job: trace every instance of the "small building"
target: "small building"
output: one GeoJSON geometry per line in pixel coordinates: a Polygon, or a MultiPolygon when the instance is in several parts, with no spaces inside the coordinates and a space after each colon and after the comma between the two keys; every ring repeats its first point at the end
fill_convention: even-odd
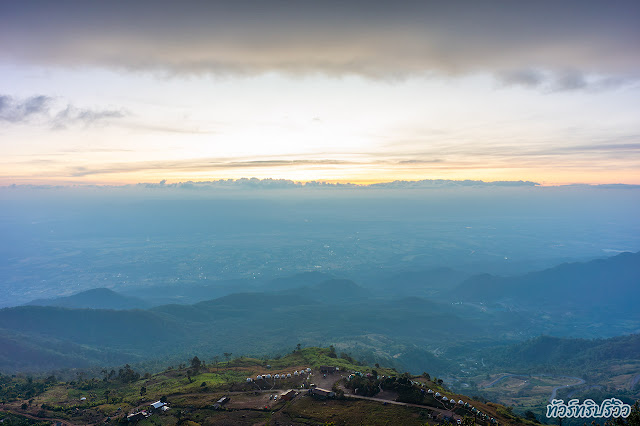
{"type": "Polygon", "coordinates": [[[310,394],[315,397],[320,399],[324,399],[333,398],[336,394],[332,391],[316,387],[310,390],[310,394]]]}
{"type": "Polygon", "coordinates": [[[220,398],[213,406],[213,409],[219,410],[220,409],[228,402],[230,401],[230,398],[225,396],[225,397],[220,398]]]}
{"type": "Polygon", "coordinates": [[[306,371],[308,373],[312,372],[311,371],[311,368],[306,368],[305,372],[306,371]]]}
{"type": "Polygon", "coordinates": [[[287,373],[286,377],[289,378],[293,377],[292,376],[291,373],[287,373]]]}
{"type": "Polygon", "coordinates": [[[320,372],[324,374],[331,374],[335,372],[336,372],[337,368],[334,366],[320,366],[320,372]]]}
{"type": "Polygon", "coordinates": [[[145,419],[145,417],[146,417],[144,412],[140,412],[136,413],[133,413],[128,415],[127,418],[127,422],[136,422],[145,419]]]}
{"type": "Polygon", "coordinates": [[[246,382],[251,382],[254,380],[250,377],[249,376],[246,380],[246,382]]]}
{"type": "Polygon", "coordinates": [[[294,398],[297,394],[295,390],[292,389],[288,391],[280,396],[283,401],[289,401],[294,398]]]}
{"type": "Polygon", "coordinates": [[[155,402],[149,405],[151,411],[155,410],[160,409],[166,405],[166,403],[162,402],[158,400],[158,401],[155,402]]]}

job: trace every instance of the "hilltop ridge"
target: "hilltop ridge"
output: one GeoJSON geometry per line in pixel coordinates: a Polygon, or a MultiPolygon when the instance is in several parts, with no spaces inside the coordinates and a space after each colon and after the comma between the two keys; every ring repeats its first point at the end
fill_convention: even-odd
{"type": "Polygon", "coordinates": [[[192,426],[222,424],[246,425],[260,423],[300,425],[341,424],[385,424],[422,425],[427,422],[440,423],[466,419],[479,425],[502,424],[506,425],[539,424],[514,415],[510,409],[499,404],[485,403],[447,390],[440,380],[425,373],[415,376],[379,366],[362,365],[345,353],[337,354],[334,348],[298,348],[279,359],[231,358],[232,354],[226,353],[224,362],[218,357],[206,362],[195,355],[188,363],[169,367],[157,374],[140,374],[127,365],[117,371],[104,369],[101,377],[87,377],[79,373],[76,381],[60,382],[52,377],[36,380],[0,376],[0,382],[8,384],[0,389],[0,396],[5,404],[0,410],[0,417],[13,416],[24,419],[43,419],[63,422],[68,425],[91,424],[116,424],[127,420],[142,424],[188,424],[192,426]],[[161,410],[150,407],[157,400],[156,407],[168,407],[161,410]]]}

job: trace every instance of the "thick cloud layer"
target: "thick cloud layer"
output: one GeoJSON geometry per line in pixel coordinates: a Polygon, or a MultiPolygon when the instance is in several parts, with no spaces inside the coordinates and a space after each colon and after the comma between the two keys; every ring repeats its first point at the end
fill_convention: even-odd
{"type": "Polygon", "coordinates": [[[400,2],[276,1],[257,2],[159,2],[155,1],[117,2],[3,2],[0,9],[0,60],[44,65],[118,67],[129,69],[157,70],[169,73],[257,73],[275,71],[298,73],[356,74],[377,78],[395,78],[422,73],[455,74],[473,72],[494,72],[508,83],[563,89],[581,88],[592,82],[586,76],[606,76],[594,83],[601,85],[618,84],[639,76],[640,3],[636,1],[542,1],[528,2],[496,1],[400,2]]]}

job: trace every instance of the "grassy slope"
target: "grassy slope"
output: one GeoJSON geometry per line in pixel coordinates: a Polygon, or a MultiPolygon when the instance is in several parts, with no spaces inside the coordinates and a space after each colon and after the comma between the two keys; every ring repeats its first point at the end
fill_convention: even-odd
{"type": "MultiPolygon", "coordinates": [[[[305,397],[287,403],[277,402],[266,411],[253,409],[213,411],[211,407],[216,400],[230,391],[236,391],[234,399],[255,398],[252,386],[245,383],[246,377],[264,373],[285,372],[310,367],[316,371],[320,365],[332,365],[344,370],[371,372],[373,368],[355,364],[345,359],[330,357],[330,349],[314,348],[305,348],[275,360],[267,360],[271,367],[267,370],[264,359],[240,358],[214,365],[208,365],[190,381],[187,376],[187,368],[171,369],[127,384],[97,380],[86,380],[82,382],[62,383],[50,386],[45,392],[33,398],[31,405],[24,413],[34,415],[40,411],[40,415],[65,419],[76,424],[103,422],[106,415],[115,418],[167,395],[173,408],[167,414],[150,418],[138,424],[176,424],[179,418],[184,420],[187,416],[195,424],[216,424],[214,420],[231,424],[248,424],[267,421],[282,422],[289,424],[321,424],[332,421],[338,424],[396,424],[401,420],[403,424],[425,424],[428,408],[407,407],[368,401],[337,400],[322,402],[305,397]],[[139,392],[142,386],[146,387],[146,394],[142,397],[139,392]],[[81,402],[80,397],[86,397],[87,401],[81,402]],[[109,404],[105,399],[109,391],[109,404]]],[[[509,424],[508,411],[498,405],[478,403],[476,406],[490,415],[503,420],[503,424],[509,424]]],[[[20,399],[6,404],[5,408],[20,413],[20,406],[24,399],[20,399]]],[[[395,371],[385,368],[376,368],[379,374],[396,375],[395,371]]],[[[284,389],[300,385],[294,379],[283,384],[284,389]]],[[[438,385],[420,378],[428,386],[442,390],[438,385]]],[[[469,401],[467,397],[458,394],[456,397],[469,401]]]]}

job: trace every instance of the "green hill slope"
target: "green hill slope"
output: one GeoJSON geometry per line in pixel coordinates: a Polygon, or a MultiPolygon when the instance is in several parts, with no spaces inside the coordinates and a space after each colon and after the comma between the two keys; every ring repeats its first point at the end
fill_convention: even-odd
{"type": "Polygon", "coordinates": [[[128,421],[143,425],[159,424],[208,425],[220,424],[249,425],[258,423],[302,425],[343,424],[386,424],[421,425],[425,423],[475,419],[478,424],[488,425],[493,420],[504,425],[538,424],[513,415],[511,410],[498,404],[486,403],[449,391],[429,375],[413,376],[384,367],[360,365],[348,356],[337,356],[332,348],[298,348],[278,359],[232,358],[230,354],[225,361],[204,362],[206,355],[192,358],[187,366],[171,367],[160,373],[142,375],[127,365],[111,372],[104,370],[100,378],[78,374],[77,379],[69,382],[59,382],[53,377],[42,379],[0,376],[0,417],[22,420],[28,424],[34,418],[73,425],[100,424],[113,425],[128,421]],[[167,404],[168,410],[152,409],[149,405],[158,401],[167,404]],[[428,389],[441,393],[442,397],[435,397],[428,389]],[[457,403],[445,402],[444,396],[457,403]]]}

